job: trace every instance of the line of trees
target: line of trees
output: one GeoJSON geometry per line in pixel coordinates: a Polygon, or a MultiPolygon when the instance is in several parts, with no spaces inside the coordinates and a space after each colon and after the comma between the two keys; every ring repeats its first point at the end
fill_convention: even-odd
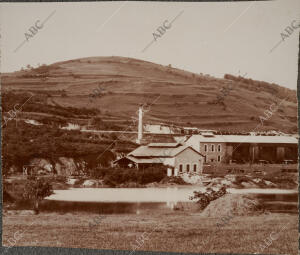
{"type": "Polygon", "coordinates": [[[241,76],[236,76],[229,74],[224,74],[224,79],[232,80],[233,81],[238,82],[238,85],[244,87],[249,90],[254,91],[260,91],[260,92],[264,91],[268,93],[270,93],[282,99],[288,97],[288,101],[294,102],[297,103],[296,92],[292,90],[278,85],[274,83],[270,83],[263,81],[257,81],[250,78],[245,78],[241,76]]]}

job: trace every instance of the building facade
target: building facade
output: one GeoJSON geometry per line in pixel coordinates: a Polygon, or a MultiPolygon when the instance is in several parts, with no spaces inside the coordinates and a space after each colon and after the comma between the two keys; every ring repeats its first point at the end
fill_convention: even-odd
{"type": "Polygon", "coordinates": [[[226,152],[227,146],[226,148],[226,143],[218,142],[210,142],[202,143],[202,145],[199,141],[199,152],[204,155],[204,162],[206,163],[210,163],[221,162],[224,160],[227,153],[226,152]]]}
{"type": "Polygon", "coordinates": [[[178,143],[150,143],[150,144],[141,146],[136,149],[124,157],[115,161],[115,165],[122,167],[135,167],[141,169],[152,166],[156,166],[161,165],[167,166],[167,176],[178,176],[185,173],[201,174],[203,170],[204,159],[203,155],[193,148],[189,146],[178,143]]]}
{"type": "Polygon", "coordinates": [[[203,170],[204,158],[201,154],[199,156],[199,153],[191,148],[192,147],[187,147],[186,149],[177,154],[174,158],[174,171],[171,175],[177,176],[184,173],[188,173],[201,174],[203,170]]]}
{"type": "Polygon", "coordinates": [[[208,135],[193,135],[185,141],[186,145],[190,146],[204,155],[204,162],[208,164],[219,163],[217,162],[228,163],[232,162],[243,163],[248,163],[246,162],[257,163],[263,161],[271,163],[281,163],[285,160],[290,160],[296,163],[298,160],[298,142],[297,138],[290,136],[269,136],[235,135],[216,135],[210,134],[208,135]]]}

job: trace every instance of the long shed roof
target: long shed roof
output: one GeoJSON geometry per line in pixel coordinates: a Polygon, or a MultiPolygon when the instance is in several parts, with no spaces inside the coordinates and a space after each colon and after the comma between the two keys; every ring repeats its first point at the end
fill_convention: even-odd
{"type": "Polygon", "coordinates": [[[182,145],[179,143],[175,146],[174,147],[174,143],[170,144],[164,144],[158,143],[159,146],[155,146],[152,142],[151,146],[147,145],[141,146],[136,149],[135,150],[128,154],[128,156],[139,157],[174,157],[174,156],[188,148],[192,149],[192,150],[201,155],[203,155],[187,145],[182,145]]]}
{"type": "Polygon", "coordinates": [[[199,142],[213,142],[234,143],[268,143],[277,144],[275,143],[282,144],[298,144],[298,139],[294,137],[290,136],[254,136],[248,135],[250,136],[244,135],[215,135],[212,137],[207,137],[200,135],[192,135],[187,141],[187,142],[193,140],[191,139],[195,139],[199,142]]]}

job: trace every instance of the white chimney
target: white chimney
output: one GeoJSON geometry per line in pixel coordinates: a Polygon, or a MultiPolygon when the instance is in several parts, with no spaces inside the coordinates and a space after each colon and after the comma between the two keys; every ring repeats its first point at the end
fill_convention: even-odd
{"type": "Polygon", "coordinates": [[[139,108],[139,116],[138,131],[138,136],[137,143],[140,144],[142,139],[143,131],[143,125],[142,121],[143,115],[143,108],[141,105],[139,108]]]}

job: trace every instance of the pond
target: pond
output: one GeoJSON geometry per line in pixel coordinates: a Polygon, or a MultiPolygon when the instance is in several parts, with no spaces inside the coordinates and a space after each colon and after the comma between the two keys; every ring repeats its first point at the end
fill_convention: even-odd
{"type": "MultiPolygon", "coordinates": [[[[55,193],[43,201],[41,205],[41,211],[48,211],[74,212],[78,211],[104,213],[139,213],[145,210],[169,210],[174,208],[177,204],[182,202],[187,203],[195,203],[188,199],[193,193],[194,190],[204,190],[204,188],[196,187],[170,187],[166,188],[74,188],[67,190],[55,190],[55,193]]],[[[266,189],[228,189],[228,193],[255,194],[259,200],[263,201],[269,211],[280,212],[297,213],[297,209],[298,195],[296,190],[266,189]]]]}

